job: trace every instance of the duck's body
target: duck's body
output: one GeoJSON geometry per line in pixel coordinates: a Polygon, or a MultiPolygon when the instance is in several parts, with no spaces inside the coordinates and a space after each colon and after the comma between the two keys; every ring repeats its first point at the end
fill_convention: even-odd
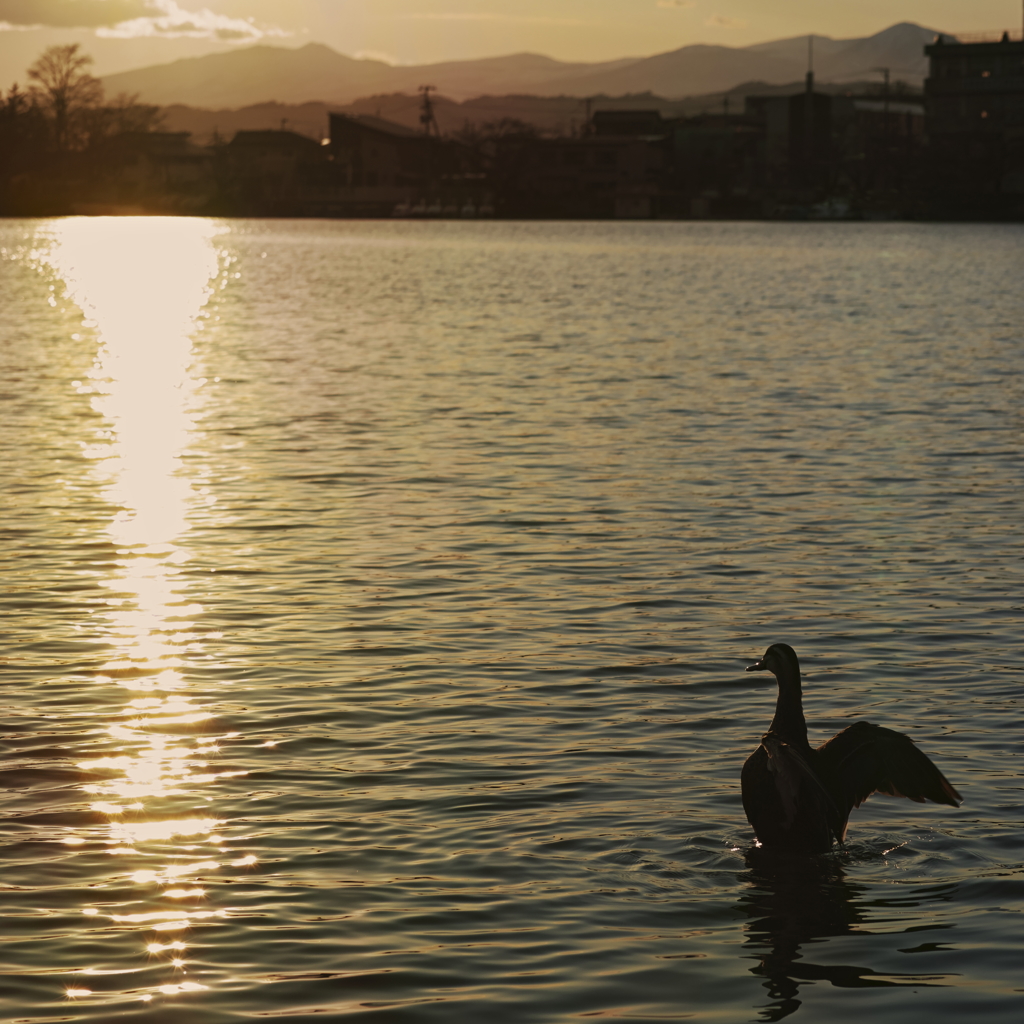
{"type": "Polygon", "coordinates": [[[784,644],[773,644],[758,663],[747,670],[769,670],[777,677],[779,693],[775,716],[759,747],[747,758],[740,777],[745,813],[762,847],[811,853],[827,852],[835,841],[843,841],[850,812],[875,792],[957,806],[962,798],[932,763],[905,735],[863,721],[855,723],[816,749],[809,746],[802,706],[799,662],[792,648],[784,644]]]}

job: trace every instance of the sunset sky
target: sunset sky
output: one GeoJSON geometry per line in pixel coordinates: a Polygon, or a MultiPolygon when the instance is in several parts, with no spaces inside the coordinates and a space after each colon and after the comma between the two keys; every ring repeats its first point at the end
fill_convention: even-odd
{"type": "Polygon", "coordinates": [[[0,0],[0,87],[7,88],[48,44],[78,42],[96,58],[95,73],[102,74],[258,42],[295,47],[310,41],[322,42],[347,55],[379,58],[394,63],[422,63],[533,51],[565,60],[594,61],[659,53],[697,42],[736,46],[812,32],[839,38],[869,35],[902,20],[948,31],[986,31],[1021,25],[1021,0],[860,0],[856,4],[815,0],[565,0],[0,0]]]}

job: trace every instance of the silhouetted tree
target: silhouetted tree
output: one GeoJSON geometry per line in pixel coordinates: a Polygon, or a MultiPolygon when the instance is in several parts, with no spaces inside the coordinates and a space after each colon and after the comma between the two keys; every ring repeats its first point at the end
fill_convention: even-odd
{"type": "Polygon", "coordinates": [[[31,96],[20,90],[16,82],[10,89],[5,99],[0,93],[0,139],[4,140],[0,150],[0,154],[9,160],[17,153],[27,146],[36,146],[41,147],[45,144],[47,133],[45,117],[31,96]]]}
{"type": "Polygon", "coordinates": [[[54,145],[62,153],[79,147],[85,140],[87,115],[103,102],[103,84],[86,70],[93,64],[93,58],[80,52],[79,44],[49,46],[28,70],[28,77],[33,83],[32,92],[39,104],[51,119],[54,145]]]}
{"type": "Polygon", "coordinates": [[[31,89],[27,94],[15,85],[5,97],[0,93],[0,213],[45,214],[65,212],[79,203],[93,201],[113,191],[127,161],[137,160],[137,153],[120,143],[160,129],[163,115],[159,107],[139,103],[137,95],[122,94],[105,103],[102,83],[88,72],[94,60],[76,45],[49,46],[28,70],[31,89]]]}
{"type": "Polygon", "coordinates": [[[46,164],[49,141],[49,129],[45,116],[32,99],[15,84],[4,98],[0,93],[0,213],[20,212],[13,203],[11,190],[13,182],[20,177],[31,176],[46,164]]]}
{"type": "Polygon", "coordinates": [[[142,104],[138,103],[138,94],[132,95],[121,93],[111,102],[84,111],[82,120],[85,138],[89,147],[93,147],[106,138],[125,133],[145,133],[157,130],[161,127],[165,116],[158,106],[142,104]]]}

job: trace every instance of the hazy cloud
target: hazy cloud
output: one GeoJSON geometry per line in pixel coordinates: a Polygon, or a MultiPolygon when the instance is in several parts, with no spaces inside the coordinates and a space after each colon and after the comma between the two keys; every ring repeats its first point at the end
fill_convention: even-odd
{"type": "Polygon", "coordinates": [[[150,37],[178,38],[183,37],[216,39],[229,42],[254,41],[269,36],[280,36],[288,34],[277,27],[257,24],[253,19],[242,19],[214,13],[205,8],[195,11],[185,10],[174,0],[0,0],[0,28],[19,29],[34,27],[93,29],[98,36],[109,38],[127,38],[150,37]]]}
{"type": "Polygon", "coordinates": [[[156,3],[151,0],[0,0],[0,22],[5,22],[13,26],[41,26],[61,28],[94,28],[111,26],[130,19],[145,17],[160,13],[156,3]]]}
{"type": "MultiPolygon", "coordinates": [[[[173,0],[146,0],[147,12],[144,16],[136,17],[97,29],[97,35],[109,38],[133,38],[148,37],[179,38],[183,37],[219,39],[225,41],[253,41],[269,36],[281,36],[289,34],[274,26],[259,25],[252,19],[242,19],[214,13],[205,8],[198,11],[185,10],[173,0]]],[[[106,0],[106,2],[120,2],[120,0],[106,0]]]]}
{"type": "Polygon", "coordinates": [[[656,6],[661,8],[676,9],[691,9],[697,6],[696,0],[657,0],[656,6]]]}
{"type": "Polygon", "coordinates": [[[405,63],[393,54],[384,51],[369,49],[363,49],[354,53],[353,57],[358,60],[368,60],[381,62],[395,66],[401,66],[405,63]]]}

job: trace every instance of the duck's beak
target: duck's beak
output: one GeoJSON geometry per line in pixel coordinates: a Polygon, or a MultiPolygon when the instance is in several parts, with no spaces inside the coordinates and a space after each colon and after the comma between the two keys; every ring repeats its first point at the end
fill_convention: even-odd
{"type": "Polygon", "coordinates": [[[762,659],[756,663],[747,667],[745,671],[749,672],[767,670],[762,659]]]}

